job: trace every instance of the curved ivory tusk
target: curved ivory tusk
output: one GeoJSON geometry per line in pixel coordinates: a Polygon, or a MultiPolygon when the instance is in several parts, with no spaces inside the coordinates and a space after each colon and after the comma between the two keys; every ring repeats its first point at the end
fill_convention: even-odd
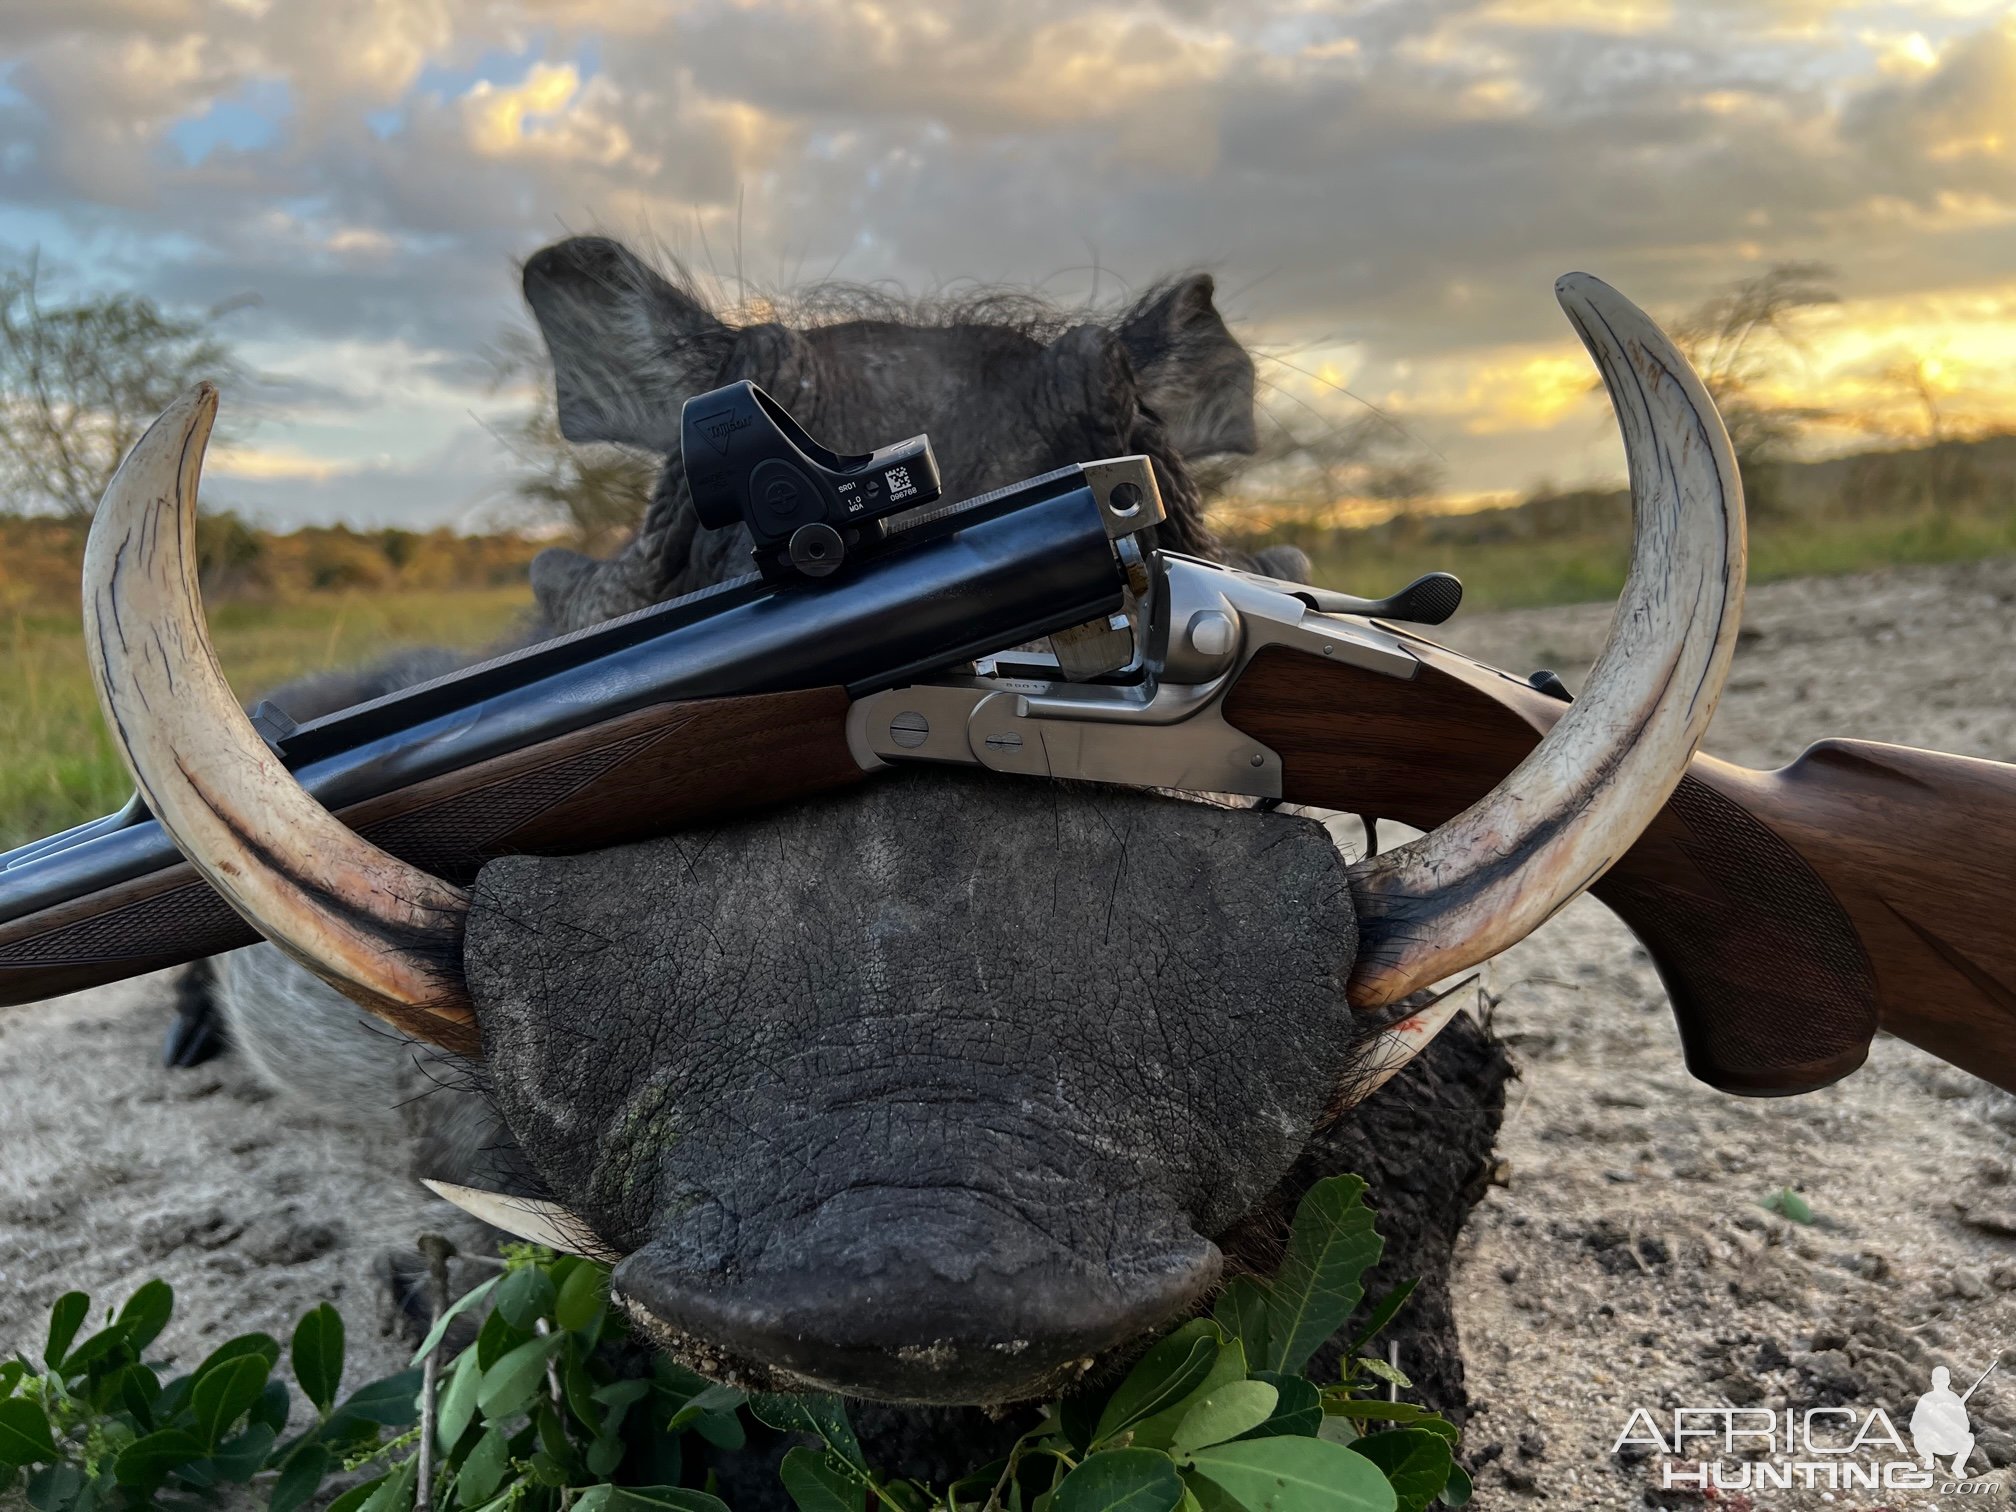
{"type": "Polygon", "coordinates": [[[1343,1106],[1346,1110],[1363,1102],[1397,1075],[1445,1029],[1464,1008],[1461,984],[1375,1036],[1347,1078],[1349,1095],[1343,1106]]]}
{"type": "Polygon", "coordinates": [[[611,1264],[625,1257],[603,1243],[577,1215],[563,1206],[543,1199],[509,1196],[423,1177],[422,1184],[447,1201],[485,1223],[524,1240],[556,1250],[611,1264]]]}
{"type": "Polygon", "coordinates": [[[1630,846],[1667,801],[1707,729],[1733,656],[1747,557],[1741,485],[1731,448],[1713,403],[1685,360],[1649,317],[1600,280],[1578,272],[1558,281],[1557,296],[1601,371],[1613,403],[1629,460],[1634,523],[1633,559],[1610,635],[1581,696],[1508,778],[1464,812],[1406,847],[1353,864],[1350,877],[1361,920],[1360,948],[1348,994],[1355,1008],[1381,1007],[1516,943],[1598,879],[1630,846]]]}
{"type": "Polygon", "coordinates": [[[259,932],[340,990],[403,1031],[465,1054],[478,1049],[474,1017],[460,971],[460,940],[468,903],[463,891],[372,846],[328,813],[299,785],[256,732],[227,685],[209,641],[197,581],[194,523],[200,464],[217,408],[216,390],[204,383],[172,405],[134,446],[109,485],[92,525],[84,560],[84,626],[90,664],[106,720],[147,804],[193,867],[259,932]]]}

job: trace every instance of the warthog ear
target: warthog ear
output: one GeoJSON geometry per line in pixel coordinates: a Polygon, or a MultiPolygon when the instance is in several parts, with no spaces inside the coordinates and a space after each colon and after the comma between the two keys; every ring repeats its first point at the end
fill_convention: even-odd
{"type": "Polygon", "coordinates": [[[1225,324],[1214,304],[1215,283],[1210,274],[1196,273],[1150,290],[1122,319],[1119,333],[1137,373],[1141,401],[1160,417],[1173,444],[1186,459],[1226,452],[1249,454],[1257,450],[1253,361],[1225,324]]]}
{"type": "Polygon", "coordinates": [[[710,388],[734,344],[735,333],[685,289],[666,279],[621,245],[602,237],[574,237],[540,250],[524,264],[522,287],[553,359],[561,431],[572,442],[607,441],[668,454],[676,449],[681,404],[690,394],[710,388]]]}

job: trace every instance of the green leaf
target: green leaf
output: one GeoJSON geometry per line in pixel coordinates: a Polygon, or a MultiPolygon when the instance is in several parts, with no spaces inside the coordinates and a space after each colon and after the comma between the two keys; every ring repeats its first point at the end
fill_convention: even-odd
{"type": "Polygon", "coordinates": [[[28,1373],[28,1366],[19,1359],[0,1360],[0,1399],[11,1395],[15,1387],[28,1373]]]}
{"type": "Polygon", "coordinates": [[[1278,1400],[1272,1415],[1247,1436],[1251,1438],[1282,1436],[1316,1436],[1324,1420],[1322,1396],[1318,1388],[1302,1376],[1258,1371],[1254,1377],[1276,1387],[1278,1400]]]}
{"type": "Polygon", "coordinates": [[[456,1317],[482,1300],[498,1285],[503,1277],[494,1277],[462,1295],[438,1316],[410,1362],[414,1366],[420,1365],[437,1346],[456,1317]]]}
{"type": "Polygon", "coordinates": [[[1314,1183],[1299,1205],[1282,1265],[1266,1287],[1268,1350],[1257,1362],[1267,1369],[1285,1373],[1301,1371],[1316,1350],[1340,1328],[1362,1296],[1361,1276],[1381,1255],[1384,1246],[1374,1227],[1373,1213],[1361,1203],[1366,1184],[1357,1176],[1336,1176],[1314,1183]]]}
{"type": "Polygon", "coordinates": [[[732,1413],[747,1400],[746,1394],[736,1388],[710,1383],[692,1396],[673,1414],[668,1425],[668,1431],[681,1431],[708,1414],[732,1413]]]}
{"type": "Polygon", "coordinates": [[[339,1388],[345,1352],[345,1329],[341,1316],[330,1303],[325,1302],[303,1315],[292,1335],[290,1355],[293,1372],[303,1391],[319,1412],[326,1414],[335,1401],[339,1388]]]}
{"type": "Polygon", "coordinates": [[[787,1451],[780,1469],[782,1483],[800,1512],[863,1512],[865,1489],[858,1476],[833,1463],[829,1454],[803,1446],[787,1451]]]}
{"type": "Polygon", "coordinates": [[[160,1335],[171,1318],[173,1309],[173,1293],[168,1283],[157,1278],[147,1282],[137,1289],[120,1310],[113,1325],[120,1330],[137,1357],[160,1335]]]}
{"type": "Polygon", "coordinates": [[[38,1462],[53,1461],[57,1456],[49,1422],[42,1407],[38,1403],[25,1399],[11,1398],[0,1402],[0,1464],[19,1467],[38,1462]]]}
{"type": "Polygon", "coordinates": [[[73,1378],[121,1350],[130,1350],[126,1334],[122,1326],[115,1322],[93,1333],[75,1346],[60,1368],[60,1373],[67,1378],[73,1378]]]}
{"type": "Polygon", "coordinates": [[[242,1483],[248,1481],[263,1468],[277,1436],[272,1428],[264,1423],[250,1423],[245,1431],[216,1450],[210,1458],[219,1477],[227,1481],[242,1483]]]}
{"type": "Polygon", "coordinates": [[[1241,1342],[1250,1361],[1264,1361],[1267,1357],[1268,1333],[1268,1304],[1266,1291],[1254,1278],[1241,1276],[1229,1282],[1221,1292],[1213,1309],[1213,1316],[1227,1336],[1241,1342]]]}
{"type": "Polygon", "coordinates": [[[1397,1512],[1396,1493],[1378,1467],[1351,1449],[1310,1438],[1276,1437],[1222,1444],[1197,1451],[1191,1458],[1192,1469],[1251,1512],[1397,1512]]]}
{"type": "Polygon", "coordinates": [[[80,1466],[63,1463],[48,1466],[30,1475],[25,1486],[26,1500],[39,1512],[61,1512],[74,1507],[84,1488],[85,1478],[80,1466]]]}
{"type": "Polygon", "coordinates": [[[351,1395],[331,1417],[348,1416],[390,1427],[407,1427],[418,1417],[417,1394],[421,1387],[422,1373],[417,1370],[410,1370],[363,1385],[351,1395]]]}
{"type": "Polygon", "coordinates": [[[1223,1343],[1207,1376],[1193,1391],[1170,1406],[1136,1423],[1129,1431],[1133,1445],[1165,1449],[1170,1447],[1185,1415],[1198,1400],[1236,1382],[1246,1381],[1249,1373],[1243,1346],[1236,1340],[1223,1343]]]}
{"type": "Polygon", "coordinates": [[[556,1296],[552,1281],[543,1269],[537,1266],[526,1266],[511,1271],[504,1276],[496,1292],[495,1303],[497,1309],[513,1327],[528,1333],[533,1332],[538,1320],[548,1316],[556,1296]]]}
{"type": "Polygon", "coordinates": [[[1474,1493],[1473,1483],[1467,1471],[1459,1464],[1452,1464],[1448,1483],[1437,1497],[1443,1505],[1459,1508],[1468,1505],[1474,1493]]]}
{"type": "Polygon", "coordinates": [[[574,1512],[729,1512],[727,1505],[718,1498],[701,1491],[671,1486],[652,1486],[640,1487],[604,1485],[590,1488],[573,1501],[574,1512]]]}
{"type": "Polygon", "coordinates": [[[598,1264],[584,1261],[569,1272],[560,1285],[554,1307],[554,1321],[559,1327],[571,1331],[585,1331],[597,1320],[606,1304],[608,1271],[598,1264]]]}
{"type": "Polygon", "coordinates": [[[513,1327],[500,1312],[493,1308],[484,1319],[478,1330],[476,1346],[479,1363],[486,1370],[511,1349],[526,1341],[530,1335],[513,1327]]]}
{"type": "Polygon", "coordinates": [[[255,1404],[263,1391],[271,1363],[259,1354],[241,1354],[198,1374],[191,1389],[190,1404],[195,1420],[195,1433],[207,1449],[215,1449],[227,1430],[255,1404]]]}
{"type": "Polygon", "coordinates": [[[1075,1467],[1057,1487],[1051,1512],[1174,1512],[1183,1499],[1184,1485],[1170,1457],[1159,1449],[1125,1448],[1094,1453],[1075,1467]]]}
{"type": "Polygon", "coordinates": [[[282,1347],[272,1337],[263,1333],[254,1333],[233,1338],[213,1351],[191,1373],[189,1378],[192,1383],[227,1361],[248,1356],[256,1356],[264,1360],[269,1370],[279,1361],[282,1347]]]}
{"type": "Polygon", "coordinates": [[[1356,1356],[1354,1362],[1357,1369],[1366,1374],[1400,1388],[1412,1388],[1413,1382],[1398,1367],[1373,1355],[1356,1356]]]}
{"type": "Polygon", "coordinates": [[[486,1429],[464,1460],[456,1480],[456,1494],[461,1507],[475,1507],[489,1499],[501,1484],[508,1469],[511,1457],[508,1442],[504,1434],[494,1426],[486,1429]]]}
{"type": "Polygon", "coordinates": [[[296,1512],[309,1503],[319,1489],[329,1464],[329,1454],[322,1446],[310,1444],[296,1451],[285,1463],[273,1488],[269,1504],[270,1512],[296,1512]]]}
{"type": "Polygon", "coordinates": [[[145,1494],[159,1488],[173,1471],[205,1457],[205,1445],[185,1430],[170,1428],[146,1435],[130,1444],[118,1455],[114,1467],[117,1483],[145,1494]]]}
{"type": "Polygon", "coordinates": [[[159,1380],[147,1366],[135,1363],[124,1367],[107,1379],[103,1392],[103,1401],[107,1406],[116,1401],[132,1418],[140,1433],[152,1431],[159,1423],[156,1406],[161,1394],[159,1380]]]}
{"type": "Polygon", "coordinates": [[[1384,1473],[1398,1498],[1399,1512],[1421,1512],[1434,1500],[1448,1482],[1454,1461],[1448,1444],[1439,1436],[1421,1429],[1389,1429],[1359,1438],[1351,1449],[1369,1460],[1384,1473]]]}
{"type": "Polygon", "coordinates": [[[1432,1410],[1413,1403],[1370,1399],[1360,1399],[1324,1394],[1323,1409],[1326,1415],[1358,1421],[1379,1421],[1403,1424],[1422,1424],[1437,1417],[1432,1410]]]}
{"type": "Polygon", "coordinates": [[[273,1379],[268,1381],[249,1416],[249,1422],[263,1423],[272,1428],[276,1436],[285,1431],[291,1408],[290,1393],[284,1380],[273,1379]]]}
{"type": "Polygon", "coordinates": [[[453,1451],[476,1416],[477,1398],[483,1375],[473,1348],[460,1355],[453,1366],[449,1381],[439,1395],[437,1417],[437,1442],[444,1453],[453,1451]]]}
{"type": "Polygon", "coordinates": [[[623,1460],[627,1447],[620,1437],[603,1436],[592,1441],[585,1455],[585,1461],[590,1473],[599,1478],[606,1478],[614,1473],[623,1460]]]}
{"type": "Polygon", "coordinates": [[[813,1394],[799,1395],[755,1394],[748,1399],[750,1410],[761,1422],[780,1431],[810,1433],[818,1437],[828,1449],[848,1464],[865,1473],[867,1467],[858,1440],[848,1420],[844,1403],[838,1396],[813,1394]]]}
{"type": "Polygon", "coordinates": [[[1220,1354],[1222,1339],[1213,1321],[1199,1318],[1179,1329],[1153,1346],[1122,1382],[1100,1415],[1093,1436],[1093,1444],[1106,1442],[1133,1425],[1188,1398],[1204,1384],[1220,1354]]]}
{"type": "Polygon", "coordinates": [[[381,1482],[368,1499],[362,1503],[361,1512],[405,1512],[413,1506],[417,1481],[418,1456],[414,1456],[402,1462],[381,1482]]]}
{"type": "Polygon", "coordinates": [[[1276,1387],[1268,1383],[1250,1379],[1230,1383],[1205,1394],[1187,1410],[1173,1436],[1171,1448],[1179,1454],[1240,1437],[1271,1418],[1280,1398],[1276,1387]]]}
{"type": "Polygon", "coordinates": [[[389,1475],[369,1480],[345,1492],[327,1507],[324,1512],[357,1512],[390,1479],[389,1475]]]}
{"type": "Polygon", "coordinates": [[[491,1421],[525,1411],[543,1383],[546,1364],[564,1337],[558,1333],[534,1338],[506,1353],[485,1371],[477,1396],[478,1406],[485,1418],[491,1421]]]}
{"type": "Polygon", "coordinates": [[[1418,1284],[1418,1278],[1409,1278],[1388,1292],[1375,1307],[1365,1323],[1351,1341],[1347,1353],[1356,1354],[1391,1322],[1412,1295],[1418,1284]]]}
{"type": "Polygon", "coordinates": [[[1798,1224],[1811,1224],[1814,1220],[1814,1212],[1810,1205],[1801,1194],[1789,1187],[1785,1187],[1769,1195],[1761,1204],[1766,1209],[1798,1224]]]}
{"type": "Polygon", "coordinates": [[[90,1304],[89,1296],[79,1290],[63,1294],[52,1307],[43,1357],[44,1364],[53,1370],[58,1368],[77,1333],[88,1316],[90,1304]]]}

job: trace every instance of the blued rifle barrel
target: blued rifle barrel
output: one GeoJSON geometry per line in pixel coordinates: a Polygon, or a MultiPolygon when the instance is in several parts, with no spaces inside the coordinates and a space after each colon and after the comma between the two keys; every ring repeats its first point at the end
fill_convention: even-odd
{"type": "MultiPolygon", "coordinates": [[[[904,543],[838,579],[805,586],[778,586],[753,575],[516,652],[300,726],[274,742],[281,757],[326,808],[338,809],[652,705],[678,700],[842,686],[855,696],[1111,613],[1122,607],[1122,570],[1083,470],[1074,466],[924,515],[903,536],[904,543]]],[[[0,855],[0,925],[170,867],[181,858],[160,825],[136,809],[0,855]]],[[[0,967],[29,967],[24,942],[0,947],[0,967]]],[[[0,986],[0,1002],[25,1000],[22,991],[0,986]]]]}

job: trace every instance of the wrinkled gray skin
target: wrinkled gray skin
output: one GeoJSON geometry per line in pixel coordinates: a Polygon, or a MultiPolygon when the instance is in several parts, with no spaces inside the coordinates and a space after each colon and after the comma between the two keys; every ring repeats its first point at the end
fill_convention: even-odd
{"type": "MultiPolygon", "coordinates": [[[[1504,1062],[1462,1021],[1376,1100],[1336,1121],[1357,1030],[1342,1003],[1355,932],[1337,853],[1308,822],[1120,792],[905,774],[845,796],[585,858],[494,862],[479,878],[465,964],[483,1013],[484,1068],[416,1055],[267,947],[224,958],[218,995],[231,1039],[283,1090],[420,1124],[428,1175],[554,1196],[627,1253],[617,1291],[649,1336],[714,1375],[756,1382],[819,1382],[870,1397],[915,1402],[1012,1402],[1109,1370],[1234,1269],[1269,1266],[1300,1192],[1321,1175],[1354,1168],[1372,1180],[1391,1245],[1374,1286],[1422,1277],[1401,1347],[1428,1399],[1460,1412],[1463,1399],[1445,1288],[1450,1245],[1489,1158],[1504,1062]]],[[[1220,321],[1201,275],[1162,287],[1112,321],[1077,324],[997,304],[807,327],[730,327],[612,242],[577,238],[530,260],[525,289],[553,355],[567,434],[673,453],[683,397],[746,376],[775,394],[818,438],[846,451],[929,430],[954,499],[1071,462],[1133,451],[1153,456],[1171,517],[1165,544],[1214,553],[1184,459],[1253,446],[1252,363],[1220,321]]],[[[554,550],[534,565],[545,632],[591,623],[744,571],[747,539],[695,529],[676,456],[670,454],[636,541],[606,564],[554,550]]],[[[1016,1419],[911,1407],[864,1411],[893,1468],[937,1475],[968,1468],[1016,1419]]],[[[411,658],[361,677],[298,687],[277,700],[300,718],[427,675],[429,663],[411,658]]]]}

